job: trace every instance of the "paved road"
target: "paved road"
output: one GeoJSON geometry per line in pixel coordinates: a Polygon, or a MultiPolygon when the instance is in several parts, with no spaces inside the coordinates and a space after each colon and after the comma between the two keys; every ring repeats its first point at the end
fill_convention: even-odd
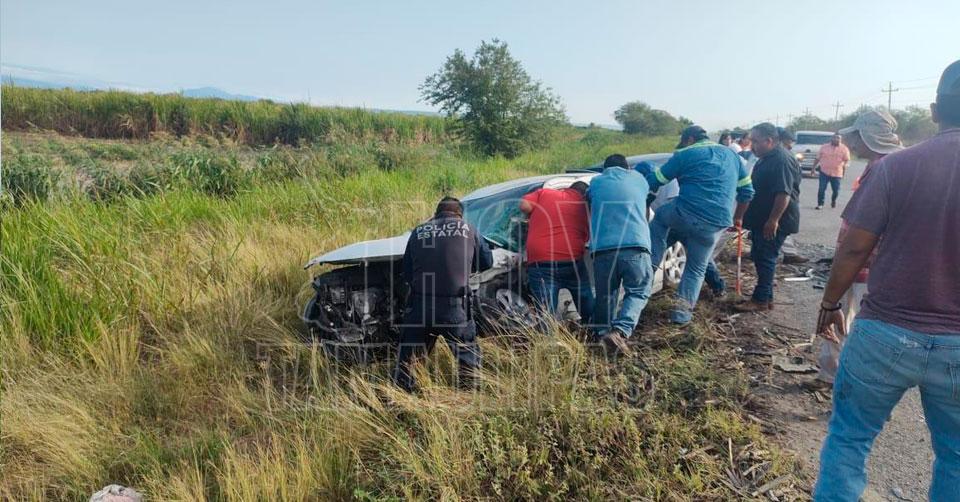
{"type": "MultiPolygon", "coordinates": [[[[895,409],[891,419],[877,440],[868,463],[870,491],[865,498],[900,501],[905,500],[926,500],[933,457],[918,392],[912,389],[895,409]]],[[[801,189],[801,233],[796,236],[797,243],[811,252],[831,255],[839,227],[839,213],[849,199],[852,180],[863,171],[863,161],[855,161],[843,182],[837,209],[815,210],[818,179],[804,179],[801,189]],[[812,246],[826,247],[830,250],[817,249],[812,246]]],[[[819,448],[826,431],[828,413],[823,409],[818,421],[803,420],[798,414],[788,424],[787,442],[800,454],[813,473],[817,473],[819,448]]],[[[822,291],[814,289],[807,283],[779,283],[777,288],[795,304],[783,311],[784,321],[796,326],[806,333],[811,333],[815,330],[816,310],[822,291]]]]}

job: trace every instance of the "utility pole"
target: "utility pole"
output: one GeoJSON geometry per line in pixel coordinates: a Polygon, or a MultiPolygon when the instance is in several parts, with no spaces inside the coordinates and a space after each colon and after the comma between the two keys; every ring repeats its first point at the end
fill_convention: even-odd
{"type": "Polygon", "coordinates": [[[835,109],[835,121],[838,120],[839,116],[839,109],[843,107],[844,105],[839,102],[839,100],[833,105],[832,105],[835,109]]]}
{"type": "Polygon", "coordinates": [[[806,107],[804,111],[804,116],[810,116],[812,115],[809,107],[806,107]]]}
{"type": "Polygon", "coordinates": [[[881,92],[888,93],[888,112],[892,110],[892,94],[901,90],[900,88],[893,89],[892,82],[888,82],[888,89],[881,89],[881,92]]]}

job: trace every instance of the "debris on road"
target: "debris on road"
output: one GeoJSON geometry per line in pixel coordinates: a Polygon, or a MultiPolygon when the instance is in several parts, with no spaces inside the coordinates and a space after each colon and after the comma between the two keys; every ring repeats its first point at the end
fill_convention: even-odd
{"type": "Polygon", "coordinates": [[[796,275],[783,278],[784,282],[803,282],[811,280],[814,276],[814,268],[809,268],[800,275],[796,275]]]}
{"type": "Polygon", "coordinates": [[[772,356],[772,362],[774,367],[788,373],[809,373],[818,371],[818,366],[808,363],[803,357],[797,356],[772,356]]]}
{"type": "Polygon", "coordinates": [[[105,487],[91,496],[89,502],[143,502],[143,498],[141,494],[134,489],[114,484],[105,487]]]}

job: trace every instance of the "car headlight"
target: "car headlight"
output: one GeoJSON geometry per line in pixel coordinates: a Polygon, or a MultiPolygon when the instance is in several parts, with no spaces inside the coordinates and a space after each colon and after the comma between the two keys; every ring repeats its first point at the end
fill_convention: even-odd
{"type": "Polygon", "coordinates": [[[796,156],[795,157],[798,161],[803,160],[804,156],[802,153],[798,153],[794,155],[796,156]]]}

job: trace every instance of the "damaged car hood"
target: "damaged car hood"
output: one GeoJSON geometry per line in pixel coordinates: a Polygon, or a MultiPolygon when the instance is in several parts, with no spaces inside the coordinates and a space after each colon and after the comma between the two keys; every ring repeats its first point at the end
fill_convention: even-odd
{"type": "Polygon", "coordinates": [[[348,264],[395,261],[403,257],[410,231],[399,236],[388,238],[365,241],[348,245],[322,255],[313,258],[304,266],[305,270],[317,264],[348,264]]]}

